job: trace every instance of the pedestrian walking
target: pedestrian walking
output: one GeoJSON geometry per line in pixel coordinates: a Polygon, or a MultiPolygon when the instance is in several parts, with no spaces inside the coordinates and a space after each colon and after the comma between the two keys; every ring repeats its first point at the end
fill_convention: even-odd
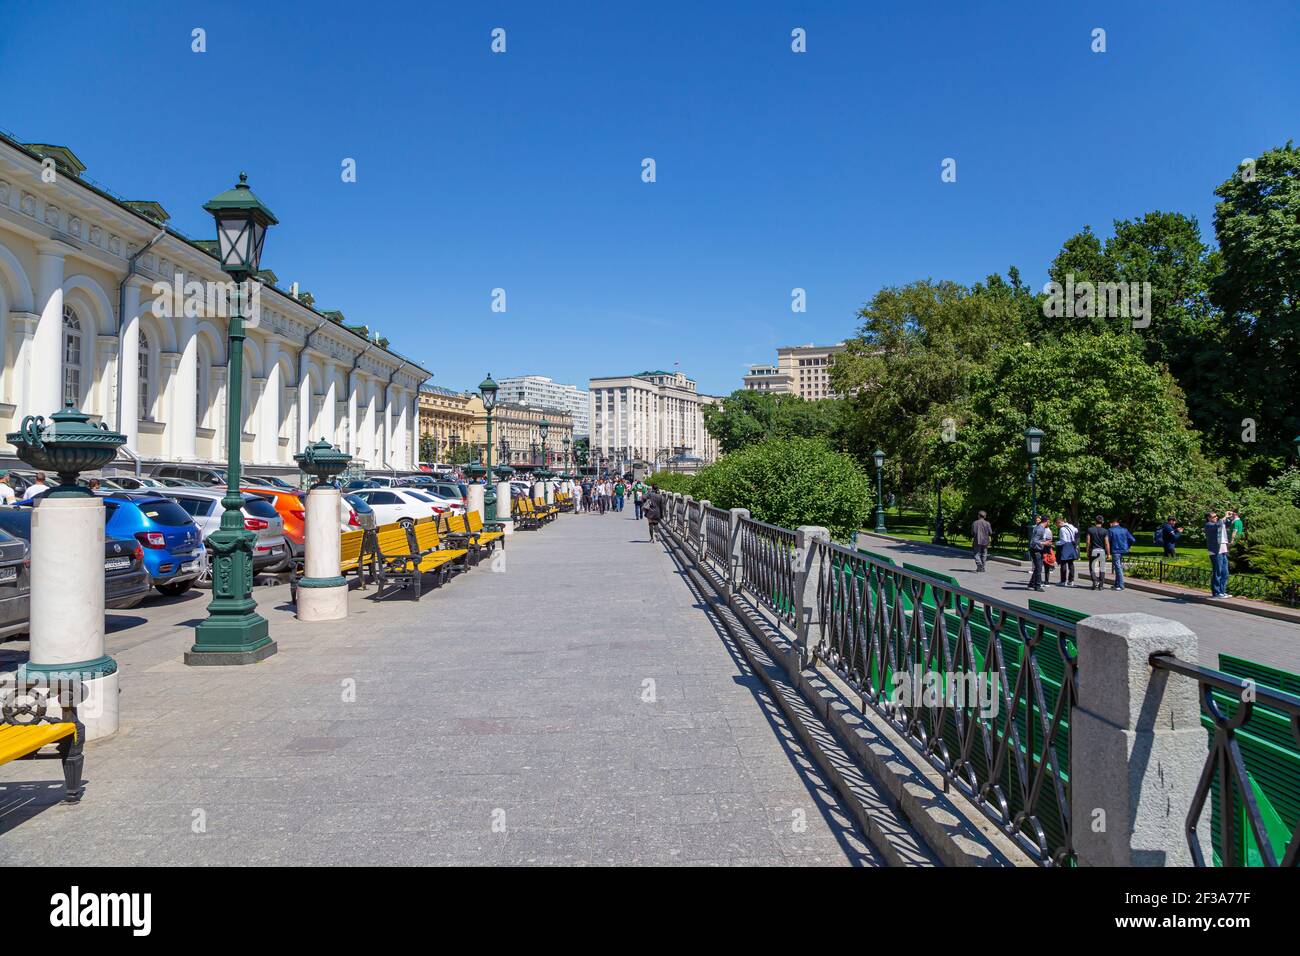
{"type": "Polygon", "coordinates": [[[1107,533],[1113,578],[1115,582],[1112,586],[1112,590],[1121,591],[1125,589],[1123,569],[1123,559],[1137,541],[1129,530],[1122,526],[1118,518],[1113,518],[1107,533]]]}
{"type": "Polygon", "coordinates": [[[657,526],[663,514],[662,502],[657,490],[653,490],[646,496],[643,506],[643,513],[647,521],[649,533],[649,541],[654,542],[657,526]]]}
{"type": "Polygon", "coordinates": [[[1045,591],[1044,582],[1046,581],[1045,550],[1051,547],[1052,535],[1047,516],[1036,516],[1035,521],[1030,533],[1029,549],[1030,557],[1033,563],[1033,570],[1028,588],[1037,591],[1045,591]]]}
{"type": "Polygon", "coordinates": [[[1216,510],[1212,510],[1207,516],[1204,531],[1207,550],[1209,554],[1212,568],[1211,583],[1211,598],[1227,598],[1227,587],[1229,574],[1228,557],[1232,533],[1231,521],[1229,517],[1220,518],[1216,510]]]}
{"type": "Polygon", "coordinates": [[[633,486],[633,497],[636,517],[639,521],[643,516],[643,512],[646,487],[642,481],[636,481],[633,486]]]}
{"type": "Polygon", "coordinates": [[[626,493],[626,487],[621,477],[617,482],[614,489],[615,503],[615,511],[620,512],[623,510],[626,493]]]}
{"type": "Polygon", "coordinates": [[[1098,514],[1094,516],[1094,524],[1086,530],[1086,545],[1088,553],[1091,589],[1100,590],[1105,586],[1105,570],[1109,552],[1109,538],[1103,516],[1098,514]]]}
{"type": "Polygon", "coordinates": [[[972,546],[977,573],[985,572],[992,530],[985,511],[981,510],[971,527],[972,546]]]}
{"type": "Polygon", "coordinates": [[[1056,521],[1057,529],[1057,565],[1059,569],[1058,587],[1074,587],[1076,578],[1075,563],[1079,555],[1078,548],[1078,528],[1063,517],[1058,517],[1056,521]]]}

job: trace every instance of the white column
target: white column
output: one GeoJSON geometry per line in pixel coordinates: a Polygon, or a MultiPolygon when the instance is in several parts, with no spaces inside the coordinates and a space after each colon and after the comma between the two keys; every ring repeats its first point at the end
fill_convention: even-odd
{"type": "Polygon", "coordinates": [[[121,344],[117,362],[119,399],[121,420],[116,422],[117,429],[126,436],[126,445],[130,450],[138,452],[139,442],[138,412],[139,402],[139,365],[140,307],[140,286],[137,280],[127,280],[124,292],[123,327],[121,344]]]}
{"type": "Polygon", "coordinates": [[[349,373],[349,379],[347,383],[347,413],[349,453],[354,457],[360,457],[361,451],[359,432],[359,406],[361,382],[359,374],[354,370],[349,373]]]}
{"type": "Polygon", "coordinates": [[[305,539],[305,574],[298,584],[296,593],[297,617],[304,621],[340,620],[347,617],[347,585],[340,572],[340,538],[338,529],[340,492],[336,487],[321,485],[311,489],[306,496],[305,539]]]}
{"type": "Polygon", "coordinates": [[[196,319],[188,316],[181,316],[175,319],[178,341],[178,359],[172,382],[173,396],[167,424],[173,458],[188,462],[196,461],[197,398],[196,394],[197,376],[197,352],[196,319]]]}
{"type": "Polygon", "coordinates": [[[32,341],[31,366],[25,403],[18,410],[18,417],[28,414],[48,416],[62,407],[62,313],[64,301],[63,288],[65,260],[60,247],[53,245],[41,245],[38,257],[38,282],[36,306],[41,312],[32,341]]]}
{"type": "Polygon", "coordinates": [[[262,462],[264,432],[266,391],[267,379],[259,377],[249,377],[249,395],[244,411],[245,422],[241,424],[241,445],[245,426],[250,429],[254,430],[251,455],[246,455],[241,463],[242,470],[247,471],[247,466],[255,462],[262,462]]]}
{"type": "Polygon", "coordinates": [[[395,459],[396,449],[396,444],[394,440],[394,421],[392,405],[395,393],[394,387],[390,384],[384,389],[384,408],[382,425],[383,443],[383,463],[386,468],[399,466],[401,464],[395,459]]]}
{"type": "Polygon", "coordinates": [[[375,402],[377,383],[362,379],[361,391],[363,398],[359,428],[361,436],[362,450],[361,456],[370,468],[377,468],[382,464],[376,462],[377,450],[375,422],[376,416],[375,402]]]}
{"type": "Polygon", "coordinates": [[[162,456],[172,460],[179,458],[176,448],[176,412],[177,378],[181,355],[175,352],[160,352],[158,357],[159,379],[160,389],[156,415],[165,425],[161,446],[162,456]]]}
{"type": "Polygon", "coordinates": [[[514,531],[512,515],[512,497],[510,481],[506,480],[497,483],[496,492],[496,507],[497,521],[503,525],[503,534],[510,535],[514,531]]]}
{"type": "Polygon", "coordinates": [[[213,367],[210,371],[210,389],[212,397],[212,413],[211,422],[215,433],[214,442],[214,458],[219,461],[225,460],[228,455],[226,427],[228,411],[227,404],[227,369],[223,367],[213,367]]]}
{"type": "Polygon", "coordinates": [[[290,450],[301,451],[306,445],[315,440],[312,436],[314,389],[309,379],[308,364],[308,350],[305,346],[299,353],[298,372],[297,405],[299,411],[296,447],[290,450]]]}
{"type": "MultiPolygon", "coordinates": [[[[259,424],[259,435],[260,443],[259,460],[265,463],[272,463],[278,460],[279,442],[281,377],[278,361],[273,361],[267,367],[268,371],[264,384],[261,408],[262,415],[259,424]]],[[[275,355],[274,347],[268,347],[267,351],[269,355],[275,355]]]]}

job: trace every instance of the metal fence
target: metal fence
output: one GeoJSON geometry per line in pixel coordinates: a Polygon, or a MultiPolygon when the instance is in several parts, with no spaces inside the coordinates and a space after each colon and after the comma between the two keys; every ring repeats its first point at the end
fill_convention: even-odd
{"type": "Polygon", "coordinates": [[[1044,864],[1060,864],[1071,856],[1069,796],[1069,714],[1077,691],[1073,625],[962,590],[941,579],[909,570],[829,542],[818,542],[817,626],[809,637],[812,654],[861,695],[862,704],[883,716],[1005,831],[1044,864]]]}
{"type": "MultiPolygon", "coordinates": [[[[1126,557],[1123,564],[1126,575],[1162,583],[1170,583],[1209,591],[1211,582],[1211,569],[1198,566],[1168,562],[1158,559],[1135,557],[1126,557]]],[[[1279,603],[1294,607],[1300,606],[1300,589],[1285,586],[1280,583],[1259,575],[1237,575],[1229,575],[1228,590],[1229,595],[1279,603]]]]}
{"type": "Polygon", "coordinates": [[[1151,667],[1197,681],[1204,722],[1212,735],[1206,760],[1184,827],[1192,857],[1198,866],[1208,866],[1196,834],[1208,805],[1215,866],[1296,866],[1300,861],[1300,818],[1294,776],[1294,763],[1285,762],[1285,754],[1300,752],[1300,696],[1202,666],[1187,663],[1172,655],[1158,654],[1150,658],[1151,667]]]}
{"type": "Polygon", "coordinates": [[[730,533],[730,515],[728,511],[710,505],[704,509],[704,520],[705,554],[706,559],[725,575],[730,573],[729,569],[731,556],[730,533]]]}
{"type": "Polygon", "coordinates": [[[796,591],[796,576],[795,561],[797,537],[795,532],[756,520],[742,517],[740,523],[741,574],[739,584],[756,600],[776,615],[779,620],[792,628],[796,626],[799,597],[796,591]]]}

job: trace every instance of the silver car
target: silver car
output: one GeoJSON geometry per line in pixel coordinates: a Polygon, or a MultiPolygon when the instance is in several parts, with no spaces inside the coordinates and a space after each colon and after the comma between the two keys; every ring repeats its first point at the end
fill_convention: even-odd
{"type": "MultiPolygon", "coordinates": [[[[253,570],[279,569],[291,561],[284,534],[283,521],[272,504],[264,498],[245,493],[243,497],[244,529],[256,532],[253,560],[253,570]]],[[[173,500],[190,515],[199,528],[205,542],[220,526],[223,509],[221,502],[226,492],[216,488],[162,488],[158,493],[173,500]]]]}

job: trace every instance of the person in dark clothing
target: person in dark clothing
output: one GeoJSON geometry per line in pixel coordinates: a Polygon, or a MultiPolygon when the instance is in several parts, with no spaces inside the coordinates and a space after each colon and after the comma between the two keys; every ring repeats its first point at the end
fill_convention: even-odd
{"type": "Polygon", "coordinates": [[[1092,589],[1104,589],[1106,563],[1109,547],[1109,539],[1103,516],[1099,514],[1094,516],[1094,524],[1086,530],[1086,540],[1089,574],[1092,589]]]}
{"type": "Polygon", "coordinates": [[[1045,591],[1046,571],[1044,557],[1044,551],[1052,545],[1052,532],[1049,525],[1049,519],[1045,516],[1036,516],[1035,524],[1031,530],[1029,545],[1030,556],[1033,562],[1033,570],[1028,589],[1039,591],[1045,591]]]}
{"type": "Polygon", "coordinates": [[[1176,546],[1183,533],[1183,526],[1177,525],[1173,517],[1169,517],[1158,531],[1157,543],[1163,546],[1165,559],[1172,560],[1176,559],[1176,546]]]}
{"type": "Polygon", "coordinates": [[[1123,558],[1137,541],[1131,532],[1120,524],[1119,519],[1115,518],[1111,522],[1108,532],[1109,549],[1113,574],[1115,582],[1111,589],[1121,591],[1125,589],[1123,569],[1123,558]]]}
{"type": "Polygon", "coordinates": [[[976,572],[985,572],[986,564],[991,538],[991,525],[988,521],[986,511],[980,510],[976,521],[972,525],[971,530],[972,544],[976,568],[976,572]]]}
{"type": "Polygon", "coordinates": [[[643,514],[647,522],[649,530],[649,541],[654,542],[657,525],[663,514],[663,507],[661,498],[657,491],[653,490],[645,497],[642,509],[643,514]]]}
{"type": "Polygon", "coordinates": [[[1079,533],[1077,528],[1064,517],[1056,518],[1059,578],[1058,586],[1071,587],[1075,586],[1075,562],[1078,557],[1078,543],[1079,533]]]}

